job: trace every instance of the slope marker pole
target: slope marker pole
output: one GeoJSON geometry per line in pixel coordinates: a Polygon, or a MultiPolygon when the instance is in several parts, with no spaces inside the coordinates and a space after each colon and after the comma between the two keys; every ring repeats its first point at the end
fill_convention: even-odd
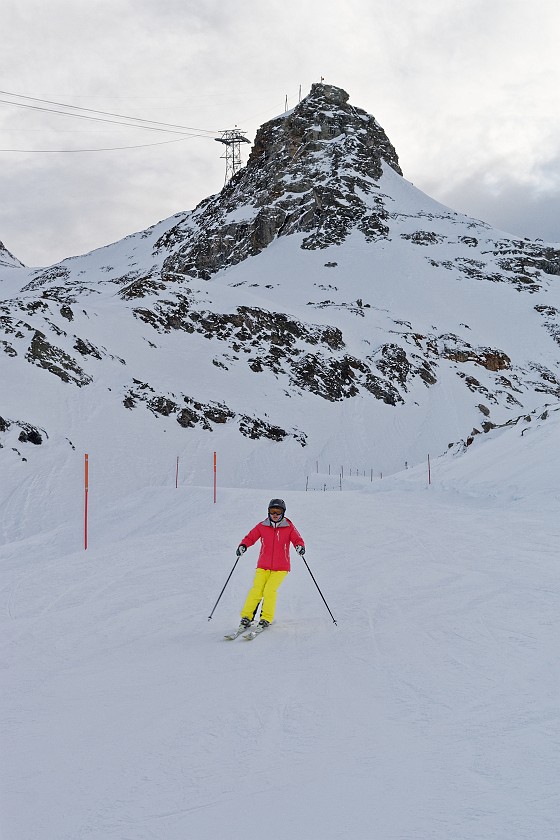
{"type": "Polygon", "coordinates": [[[214,450],[213,457],[213,483],[214,495],[213,500],[215,505],[217,498],[217,455],[214,450]]]}
{"type": "Polygon", "coordinates": [[[87,550],[88,546],[88,504],[89,482],[89,458],[88,454],[85,454],[84,459],[84,550],[87,550]]]}

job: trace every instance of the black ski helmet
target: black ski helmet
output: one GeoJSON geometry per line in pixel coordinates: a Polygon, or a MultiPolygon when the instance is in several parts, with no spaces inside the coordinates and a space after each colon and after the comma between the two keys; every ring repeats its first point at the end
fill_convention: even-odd
{"type": "Polygon", "coordinates": [[[279,498],[274,498],[269,502],[268,509],[273,508],[275,507],[280,508],[283,510],[283,514],[284,516],[286,510],[286,506],[285,501],[279,498]]]}

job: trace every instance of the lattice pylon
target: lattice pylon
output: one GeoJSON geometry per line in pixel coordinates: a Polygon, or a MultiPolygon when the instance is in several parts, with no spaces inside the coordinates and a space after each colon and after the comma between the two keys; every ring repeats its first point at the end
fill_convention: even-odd
{"type": "Polygon", "coordinates": [[[236,128],[235,129],[223,131],[221,137],[214,139],[218,142],[225,144],[225,151],[221,158],[226,160],[224,186],[242,166],[241,153],[241,143],[250,143],[245,134],[236,128]]]}

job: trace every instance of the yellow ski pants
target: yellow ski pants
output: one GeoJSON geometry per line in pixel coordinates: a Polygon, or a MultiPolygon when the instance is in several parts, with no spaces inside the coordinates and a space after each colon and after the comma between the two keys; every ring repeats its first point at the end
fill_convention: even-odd
{"type": "Polygon", "coordinates": [[[260,618],[272,623],[274,616],[278,589],[288,573],[287,571],[275,571],[257,568],[252,588],[249,592],[241,613],[241,617],[247,617],[252,621],[258,608],[259,602],[263,600],[260,618]]]}

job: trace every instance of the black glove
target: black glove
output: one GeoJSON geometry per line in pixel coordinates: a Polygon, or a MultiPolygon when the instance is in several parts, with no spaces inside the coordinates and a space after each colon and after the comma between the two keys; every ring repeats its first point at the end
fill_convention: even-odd
{"type": "Polygon", "coordinates": [[[244,553],[246,552],[247,548],[244,544],[240,544],[237,549],[235,554],[239,557],[244,553]]]}
{"type": "Polygon", "coordinates": [[[305,546],[301,545],[297,545],[296,547],[295,545],[295,549],[298,554],[303,557],[303,556],[305,553],[305,546]]]}

